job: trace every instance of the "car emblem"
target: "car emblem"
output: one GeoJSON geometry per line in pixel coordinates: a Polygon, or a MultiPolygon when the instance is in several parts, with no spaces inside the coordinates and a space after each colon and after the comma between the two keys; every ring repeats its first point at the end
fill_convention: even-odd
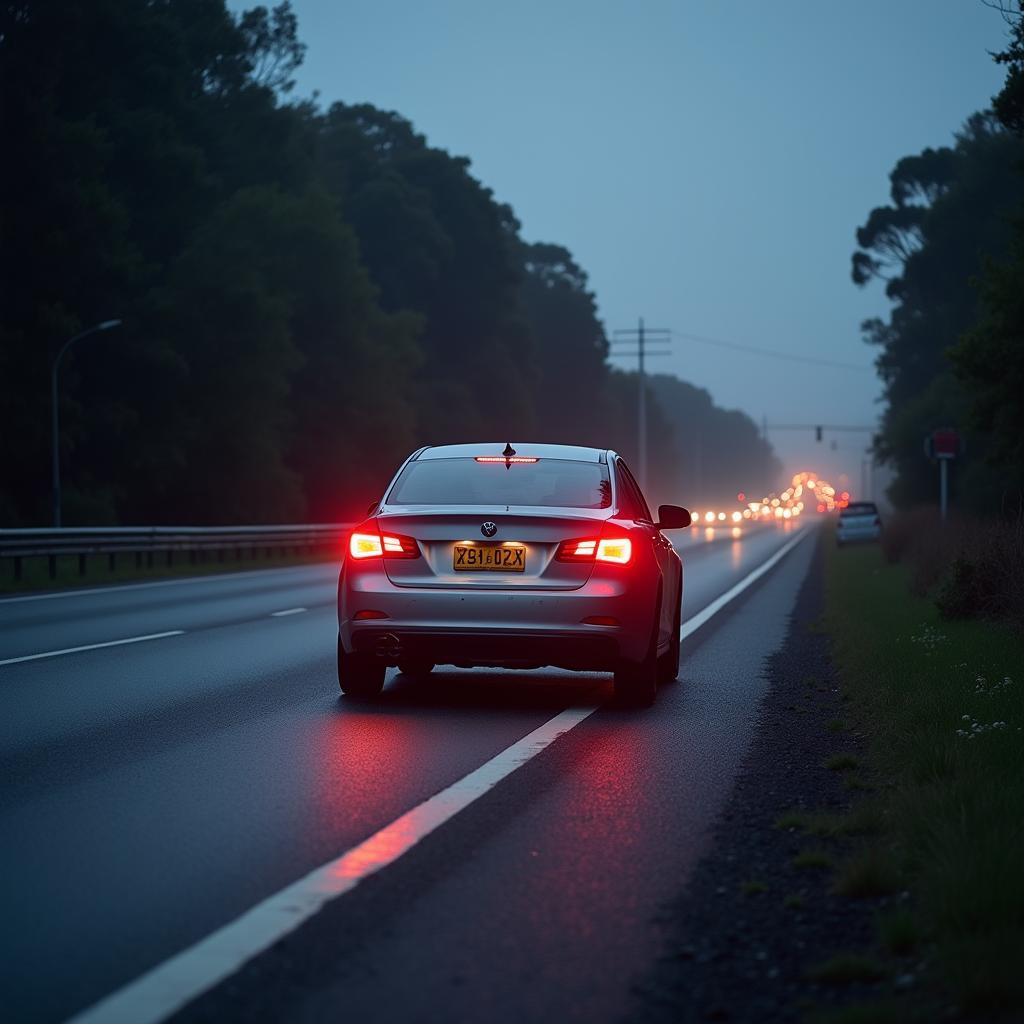
{"type": "Polygon", "coordinates": [[[487,521],[482,524],[481,529],[481,533],[486,537],[494,537],[498,530],[497,525],[491,521],[487,521]]]}

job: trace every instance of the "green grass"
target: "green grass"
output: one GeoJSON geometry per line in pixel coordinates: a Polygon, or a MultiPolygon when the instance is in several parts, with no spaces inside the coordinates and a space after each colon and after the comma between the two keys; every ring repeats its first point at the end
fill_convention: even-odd
{"type": "Polygon", "coordinates": [[[789,910],[798,910],[803,908],[805,904],[804,898],[800,895],[795,893],[790,893],[785,896],[783,900],[783,907],[789,910]]]}
{"type": "Polygon", "coordinates": [[[796,809],[785,812],[775,820],[775,828],[785,831],[791,829],[805,830],[809,817],[808,813],[796,809]]]}
{"type": "Polygon", "coordinates": [[[859,851],[847,859],[840,867],[836,875],[834,886],[837,893],[857,899],[882,897],[897,891],[900,887],[901,881],[899,872],[891,856],[878,846],[871,846],[859,851]]]}
{"type": "Polygon", "coordinates": [[[832,867],[833,859],[829,852],[821,848],[817,847],[803,850],[792,859],[792,866],[798,869],[811,869],[818,870],[832,867]]]}
{"type": "Polygon", "coordinates": [[[887,972],[874,958],[851,952],[839,954],[807,971],[809,979],[822,984],[835,985],[844,985],[856,982],[873,982],[885,977],[887,972]]]}
{"type": "Polygon", "coordinates": [[[273,555],[269,558],[238,558],[227,552],[222,562],[214,551],[199,552],[194,563],[188,552],[175,552],[169,567],[164,553],[154,553],[151,566],[145,553],[139,565],[134,553],[122,553],[117,556],[114,570],[110,569],[107,556],[93,555],[87,559],[85,575],[80,574],[78,556],[58,556],[55,579],[50,579],[48,559],[43,556],[23,559],[22,580],[14,580],[13,559],[0,559],[0,593],[11,593],[98,586],[109,583],[121,583],[265,569],[327,562],[332,560],[323,552],[313,555],[273,555]]]}
{"type": "MultiPolygon", "coordinates": [[[[955,1003],[966,1015],[1006,1017],[1024,1013],[1024,971],[1020,970],[1020,952],[1024,947],[1024,872],[1021,868],[1024,827],[1024,638],[1005,627],[979,622],[944,622],[929,600],[912,597],[903,567],[886,565],[878,551],[827,546],[827,625],[843,689],[859,728],[870,739],[865,761],[872,779],[887,780],[868,798],[877,806],[884,829],[855,865],[845,864],[837,877],[852,889],[885,889],[897,875],[913,895],[912,910],[901,910],[896,923],[880,924],[880,938],[887,949],[913,948],[922,934],[928,937],[930,967],[921,981],[933,999],[955,1003]]],[[[867,785],[855,772],[846,777],[855,789],[867,785]]]]}
{"type": "Polygon", "coordinates": [[[843,732],[846,727],[842,719],[832,719],[827,724],[827,731],[835,733],[843,732]]]}
{"type": "Polygon", "coordinates": [[[893,954],[903,956],[910,954],[920,945],[922,937],[916,916],[907,908],[900,907],[878,915],[877,927],[879,937],[884,947],[893,954]]]}
{"type": "Polygon", "coordinates": [[[933,1019],[912,1011],[908,1014],[908,1006],[893,1000],[885,1000],[814,1011],[807,1017],[807,1024],[907,1024],[918,1021],[932,1023],[933,1019]]]}
{"type": "Polygon", "coordinates": [[[846,772],[851,771],[859,767],[859,761],[855,756],[845,753],[841,753],[831,756],[825,763],[825,767],[831,771],[840,772],[846,772]]]}
{"type": "Polygon", "coordinates": [[[740,887],[743,894],[748,897],[764,893],[768,891],[768,886],[760,880],[753,879],[744,881],[740,887]]]}

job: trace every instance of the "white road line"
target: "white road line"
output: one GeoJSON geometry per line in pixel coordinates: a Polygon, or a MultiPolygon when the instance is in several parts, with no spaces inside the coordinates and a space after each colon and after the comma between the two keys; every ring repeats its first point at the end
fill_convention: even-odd
{"type": "MultiPolygon", "coordinates": [[[[352,890],[358,883],[394,862],[419,842],[599,709],[596,705],[565,710],[464,777],[411,810],[358,845],[255,906],[236,919],[70,1019],[69,1024],[157,1024],[235,972],[250,960],[307,921],[329,902],[352,890]]],[[[769,570],[810,531],[802,531],[765,562],[682,627],[683,638],[693,632],[769,570]]]]}
{"type": "Polygon", "coordinates": [[[185,630],[173,630],[159,633],[139,636],[111,641],[92,644],[0,660],[0,666],[13,664],[92,650],[136,643],[184,634],[185,630]]]}
{"type": "Polygon", "coordinates": [[[271,617],[282,617],[289,616],[305,612],[308,610],[304,607],[296,607],[294,608],[282,610],[271,613],[271,617]]]}
{"type": "Polygon", "coordinates": [[[681,629],[681,638],[684,639],[700,628],[719,611],[768,571],[776,564],[809,533],[809,529],[803,529],[773,555],[734,586],[713,601],[695,615],[683,622],[681,629]]]}

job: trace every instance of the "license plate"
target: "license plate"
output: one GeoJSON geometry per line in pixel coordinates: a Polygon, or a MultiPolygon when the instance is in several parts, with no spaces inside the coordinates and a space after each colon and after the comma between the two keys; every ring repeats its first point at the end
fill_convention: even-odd
{"type": "Polygon", "coordinates": [[[453,554],[453,570],[461,571],[525,572],[525,560],[526,550],[524,545],[467,545],[455,544],[453,554]]]}

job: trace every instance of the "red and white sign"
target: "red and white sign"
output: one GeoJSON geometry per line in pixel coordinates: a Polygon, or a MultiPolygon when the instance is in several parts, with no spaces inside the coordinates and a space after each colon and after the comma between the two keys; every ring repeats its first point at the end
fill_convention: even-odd
{"type": "Polygon", "coordinates": [[[961,453],[961,439],[958,431],[952,428],[940,428],[933,431],[926,440],[926,451],[930,457],[940,459],[954,459],[961,453]]]}

